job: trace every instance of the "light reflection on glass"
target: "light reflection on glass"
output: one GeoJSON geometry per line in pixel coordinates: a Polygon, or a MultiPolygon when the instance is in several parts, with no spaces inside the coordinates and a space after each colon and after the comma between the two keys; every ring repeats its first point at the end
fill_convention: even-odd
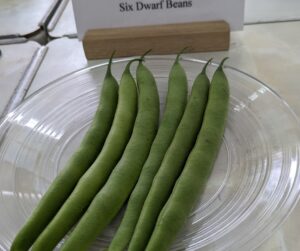
{"type": "Polygon", "coordinates": [[[23,118],[23,115],[21,114],[19,114],[15,119],[16,122],[20,122],[23,118]]]}
{"type": "Polygon", "coordinates": [[[56,131],[52,128],[43,127],[41,130],[37,130],[39,133],[44,134],[44,135],[52,138],[56,140],[62,139],[60,138],[64,135],[62,134],[64,133],[56,131]]]}
{"type": "Polygon", "coordinates": [[[298,159],[294,159],[294,157],[291,161],[291,164],[289,176],[290,179],[294,180],[297,174],[298,164],[298,159]]]}
{"type": "Polygon", "coordinates": [[[267,89],[264,87],[262,87],[258,89],[258,92],[262,94],[264,94],[265,93],[267,89]]]}
{"type": "Polygon", "coordinates": [[[42,194],[40,193],[25,193],[17,192],[17,193],[12,191],[2,190],[1,193],[3,196],[13,197],[16,196],[20,198],[27,198],[38,199],[36,198],[40,199],[42,196],[42,194]]]}
{"type": "Polygon", "coordinates": [[[246,106],[246,104],[242,102],[241,103],[237,105],[234,107],[234,111],[238,112],[245,108],[246,106]]]}
{"type": "MultiPolygon", "coordinates": [[[[256,91],[252,93],[252,94],[248,96],[248,99],[252,101],[252,102],[258,98],[260,96],[265,93],[267,89],[264,87],[262,87],[260,88],[256,91]]],[[[234,109],[234,111],[238,112],[245,108],[248,105],[243,102],[239,103],[241,104],[235,105],[236,106],[232,109],[234,109]]]]}
{"type": "Polygon", "coordinates": [[[38,120],[31,118],[25,125],[26,127],[33,128],[38,124],[38,120]]]}
{"type": "Polygon", "coordinates": [[[258,94],[259,93],[255,92],[253,94],[248,97],[251,101],[254,101],[257,97],[258,99],[258,94]]]}

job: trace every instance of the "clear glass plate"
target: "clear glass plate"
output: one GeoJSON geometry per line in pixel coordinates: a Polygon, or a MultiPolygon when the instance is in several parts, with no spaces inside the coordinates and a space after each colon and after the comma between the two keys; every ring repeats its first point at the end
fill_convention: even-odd
{"type": "MultiPolygon", "coordinates": [[[[300,132],[299,121],[284,100],[262,82],[232,67],[225,67],[231,90],[230,109],[228,123],[220,152],[202,199],[191,215],[187,224],[174,243],[172,250],[252,250],[260,244],[282,223],[297,202],[300,187],[299,168],[299,154],[300,132]]],[[[24,103],[11,113],[1,125],[0,130],[0,249],[8,250],[17,231],[23,224],[53,179],[79,144],[91,121],[98,103],[99,92],[106,68],[106,63],[72,73],[51,83],[26,99],[24,103]]],[[[161,97],[161,109],[163,110],[167,87],[168,74],[174,58],[153,56],[148,58],[146,63],[155,75],[161,97]]],[[[205,62],[200,60],[184,58],[181,61],[187,73],[190,87],[205,62]]],[[[115,231],[121,214],[95,242],[92,251],[107,246],[115,231]]],[[[117,60],[113,65],[113,73],[119,79],[128,59],[117,60]]],[[[214,64],[207,67],[210,78],[218,65],[214,64]]]]}

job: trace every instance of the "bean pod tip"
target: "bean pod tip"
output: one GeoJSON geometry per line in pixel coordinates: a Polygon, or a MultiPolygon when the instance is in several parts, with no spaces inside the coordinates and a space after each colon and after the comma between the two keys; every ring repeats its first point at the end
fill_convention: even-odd
{"type": "Polygon", "coordinates": [[[151,52],[153,50],[151,49],[147,50],[140,58],[141,61],[140,62],[144,61],[145,56],[151,52]]]}
{"type": "Polygon", "coordinates": [[[210,58],[206,63],[203,68],[201,74],[205,74],[206,72],[207,66],[212,62],[213,58],[210,58]]]}
{"type": "Polygon", "coordinates": [[[219,65],[220,66],[216,69],[218,70],[222,70],[224,64],[227,59],[229,59],[229,57],[225,57],[221,62],[219,65]]]}
{"type": "Polygon", "coordinates": [[[141,62],[144,60],[140,58],[135,58],[131,60],[127,63],[127,64],[125,68],[125,71],[123,72],[129,72],[130,71],[130,67],[132,63],[137,61],[141,62]]]}
{"type": "Polygon", "coordinates": [[[181,55],[185,52],[186,52],[186,50],[190,47],[184,47],[177,55],[175,61],[175,63],[178,63],[179,60],[181,55]]]}
{"type": "Polygon", "coordinates": [[[111,70],[112,61],[114,56],[116,52],[116,50],[114,50],[111,55],[109,61],[107,69],[106,76],[111,76],[112,75],[111,70]]]}

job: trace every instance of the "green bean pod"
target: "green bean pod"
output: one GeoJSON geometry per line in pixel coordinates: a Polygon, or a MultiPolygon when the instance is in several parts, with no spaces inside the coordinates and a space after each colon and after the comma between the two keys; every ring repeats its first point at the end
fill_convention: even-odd
{"type": "Polygon", "coordinates": [[[65,166],[54,180],[31,215],[16,236],[13,242],[10,251],[22,251],[28,250],[36,239],[52,219],[73,190],[76,184],[80,178],[92,164],[94,162],[102,148],[111,127],[117,105],[118,95],[118,83],[111,73],[112,54],[103,83],[99,104],[91,125],[84,137],[77,151],[74,153],[65,166]]]}
{"type": "Polygon", "coordinates": [[[181,121],[176,132],[173,140],[165,155],[160,168],[157,173],[153,181],[152,185],[145,201],[133,235],[129,245],[129,251],[138,251],[145,250],[146,246],[151,234],[160,211],[169,197],[175,182],[180,173],[189,154],[195,142],[196,137],[200,129],[204,112],[206,105],[208,96],[209,84],[209,80],[206,74],[206,65],[201,73],[196,78],[193,85],[190,98],[189,99],[181,121]]]}
{"type": "Polygon", "coordinates": [[[137,69],[137,81],[139,92],[139,102],[138,113],[132,135],[121,159],[115,168],[105,185],[96,196],[87,210],[61,249],[63,251],[81,251],[87,249],[91,243],[111,221],[117,214],[129,196],[138,179],[139,175],[148,155],[157,130],[159,119],[159,96],[154,78],[150,71],[140,62],[137,69]]]}
{"type": "Polygon", "coordinates": [[[228,82],[222,68],[224,59],[214,74],[211,84],[208,103],[206,109],[202,126],[195,145],[189,156],[183,171],[176,184],[168,201],[159,215],[155,228],[145,251],[163,251],[168,249],[179,231],[183,226],[187,218],[204,189],[219,151],[226,124],[229,102],[229,89],[228,82]]]}
{"type": "Polygon", "coordinates": [[[119,227],[109,247],[108,251],[122,251],[126,249],[131,238],[136,224],[146,197],[150,189],[154,177],[173,138],[184,111],[187,100],[187,78],[184,70],[179,62],[179,58],[180,54],[178,54],[169,74],[168,89],[165,110],[159,128],[158,132],[154,140],[148,157],[145,163],[138,181],[133,191],[127,204],[126,210],[119,227]]]}
{"type": "Polygon", "coordinates": [[[111,129],[101,152],[93,164],[85,174],[81,178],[72,193],[47,227],[37,239],[32,248],[33,251],[43,251],[52,250],[71,228],[80,218],[88,207],[94,197],[106,182],[111,172],[118,162],[122,155],[132,132],[137,110],[137,102],[138,98],[136,84],[130,72],[130,66],[132,62],[139,60],[140,59],[134,59],[128,63],[125,69],[120,82],[118,105],[111,129]]]}

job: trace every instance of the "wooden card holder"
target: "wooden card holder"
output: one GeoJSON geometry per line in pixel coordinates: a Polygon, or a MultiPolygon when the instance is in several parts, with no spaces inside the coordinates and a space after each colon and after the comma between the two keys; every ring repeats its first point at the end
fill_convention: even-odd
{"type": "Polygon", "coordinates": [[[229,50],[230,30],[228,23],[224,21],[213,21],[211,22],[199,22],[159,25],[141,26],[121,28],[99,29],[91,30],[87,31],[83,39],[83,46],[87,59],[97,59],[110,58],[112,51],[116,50],[115,57],[120,57],[142,55],[147,49],[152,49],[151,54],[175,54],[185,47],[188,47],[188,52],[199,52],[229,50]]]}

